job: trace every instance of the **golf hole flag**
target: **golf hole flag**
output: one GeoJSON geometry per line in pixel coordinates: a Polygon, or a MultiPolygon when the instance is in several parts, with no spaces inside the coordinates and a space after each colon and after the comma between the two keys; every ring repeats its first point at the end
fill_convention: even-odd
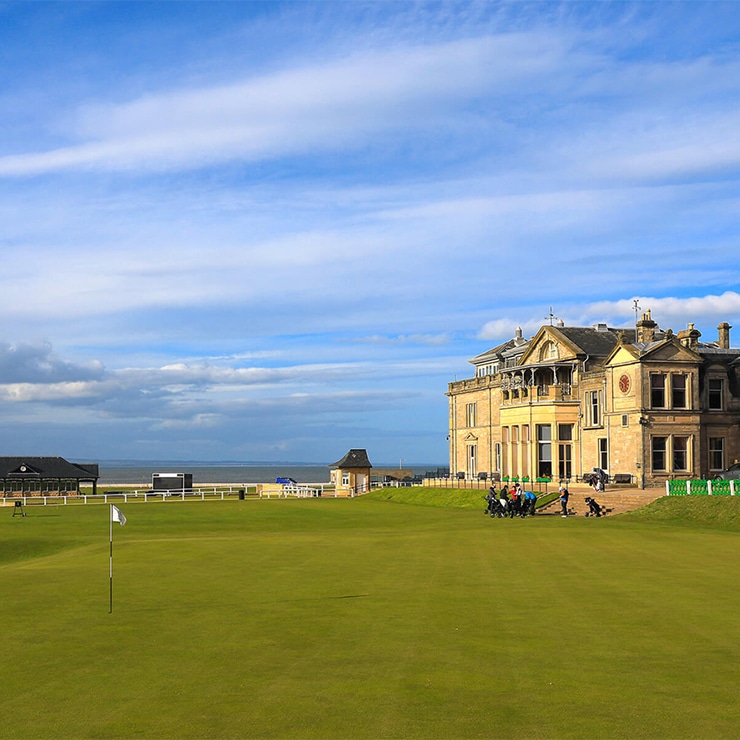
{"type": "Polygon", "coordinates": [[[126,519],[123,513],[115,505],[111,505],[111,521],[120,523],[123,527],[126,523],[126,519]]]}
{"type": "Polygon", "coordinates": [[[109,564],[109,613],[112,613],[113,607],[113,522],[119,522],[123,527],[126,523],[126,518],[121,510],[117,506],[110,504],[110,511],[109,523],[110,535],[109,564]]]}

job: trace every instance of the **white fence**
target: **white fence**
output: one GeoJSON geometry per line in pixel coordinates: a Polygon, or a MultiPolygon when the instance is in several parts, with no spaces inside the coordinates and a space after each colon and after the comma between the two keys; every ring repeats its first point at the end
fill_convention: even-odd
{"type": "Polygon", "coordinates": [[[248,492],[254,497],[257,493],[256,485],[189,489],[185,491],[152,491],[152,489],[109,492],[94,494],[72,494],[12,496],[0,498],[0,506],[13,506],[19,501],[25,506],[34,506],[128,502],[135,501],[146,503],[154,501],[223,500],[245,496],[248,492]]]}
{"type": "Polygon", "coordinates": [[[337,498],[337,493],[332,484],[286,485],[271,490],[268,486],[264,492],[261,484],[238,485],[196,488],[184,490],[124,490],[94,494],[69,494],[61,493],[54,495],[13,495],[0,498],[0,506],[14,506],[16,502],[21,502],[23,506],[37,506],[105,503],[152,502],[206,500],[224,500],[238,498],[304,498],[333,496],[337,498]]]}
{"type": "Polygon", "coordinates": [[[319,484],[303,485],[297,484],[295,485],[284,485],[280,488],[273,485],[268,485],[264,487],[260,486],[258,492],[259,498],[286,498],[290,497],[303,498],[322,497],[328,494],[338,498],[337,492],[333,484],[319,484]]]}

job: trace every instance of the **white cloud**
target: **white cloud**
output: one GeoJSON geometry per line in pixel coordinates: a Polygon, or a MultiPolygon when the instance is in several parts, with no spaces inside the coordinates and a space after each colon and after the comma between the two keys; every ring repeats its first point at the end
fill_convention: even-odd
{"type": "Polygon", "coordinates": [[[486,94],[515,90],[524,80],[539,87],[541,78],[564,52],[556,38],[535,33],[454,41],[449,43],[366,54],[322,65],[290,70],[228,86],[147,95],[128,104],[91,106],[82,111],[76,135],[85,142],[45,152],[0,156],[0,176],[29,175],[71,168],[123,170],[174,170],[230,160],[255,161],[272,157],[335,150],[357,145],[369,136],[400,127],[444,124],[448,103],[486,94]]]}
{"type": "MultiPolygon", "coordinates": [[[[685,327],[687,323],[703,323],[707,329],[713,322],[737,321],[740,316],[740,293],[733,291],[727,291],[720,295],[714,295],[683,297],[651,297],[647,296],[637,297],[640,314],[649,309],[653,317],[662,328],[672,328],[677,331],[685,327]]],[[[632,322],[625,317],[634,316],[634,299],[615,301],[602,301],[588,305],[587,310],[590,315],[610,317],[622,316],[624,325],[632,322]]]]}
{"type": "MultiPolygon", "coordinates": [[[[580,305],[563,305],[562,318],[567,326],[591,326],[602,321],[617,327],[633,326],[635,321],[634,299],[638,301],[638,316],[649,309],[654,320],[664,329],[672,328],[675,332],[685,328],[688,323],[703,324],[706,334],[704,341],[714,341],[714,335],[709,333],[721,322],[731,322],[740,320],[740,293],[728,291],[720,295],[712,295],[688,297],[652,297],[644,296],[612,301],[601,301],[580,305]]],[[[509,318],[503,317],[485,323],[477,334],[477,339],[498,342],[504,341],[514,336],[517,328],[521,327],[525,337],[533,336],[545,322],[545,319],[520,322],[509,318]]]]}

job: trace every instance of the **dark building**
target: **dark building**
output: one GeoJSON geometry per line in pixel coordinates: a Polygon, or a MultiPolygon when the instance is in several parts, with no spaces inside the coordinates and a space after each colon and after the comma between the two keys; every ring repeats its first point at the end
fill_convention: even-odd
{"type": "Polygon", "coordinates": [[[29,457],[0,457],[0,495],[46,495],[78,493],[80,489],[80,483],[92,483],[93,493],[97,493],[97,482],[99,478],[99,464],[88,464],[72,463],[61,457],[29,457]]]}

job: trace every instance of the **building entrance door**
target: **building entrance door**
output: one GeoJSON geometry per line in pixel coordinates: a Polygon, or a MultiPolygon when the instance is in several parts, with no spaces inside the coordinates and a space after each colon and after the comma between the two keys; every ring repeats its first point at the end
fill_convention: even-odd
{"type": "Polygon", "coordinates": [[[477,445],[469,445],[467,449],[467,473],[469,477],[473,478],[477,476],[477,445]]]}

